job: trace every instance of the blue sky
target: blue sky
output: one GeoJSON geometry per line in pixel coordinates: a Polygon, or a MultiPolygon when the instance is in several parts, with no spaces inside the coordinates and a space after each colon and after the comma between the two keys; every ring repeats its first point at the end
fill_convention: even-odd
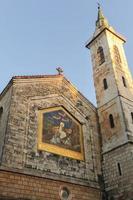
{"type": "MultiPolygon", "coordinates": [[[[95,104],[95,93],[93,85],[92,72],[92,68],[89,51],[85,48],[84,44],[90,37],[94,31],[95,27],[95,23],[97,16],[97,0],[0,0],[0,91],[2,91],[12,76],[17,75],[49,74],[56,74],[56,67],[61,66],[64,70],[65,75],[89,100],[95,104]]],[[[133,48],[133,37],[132,39],[133,31],[132,27],[133,25],[133,0],[99,0],[102,6],[105,15],[110,23],[116,30],[127,38],[127,42],[125,48],[128,61],[131,70],[133,73],[133,60],[132,56],[133,48]]]]}

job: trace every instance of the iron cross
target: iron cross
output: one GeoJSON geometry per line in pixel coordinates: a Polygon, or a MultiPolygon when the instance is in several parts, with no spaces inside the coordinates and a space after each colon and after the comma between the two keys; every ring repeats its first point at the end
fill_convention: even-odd
{"type": "Polygon", "coordinates": [[[57,70],[59,75],[61,75],[63,73],[63,69],[60,67],[56,68],[56,70],[57,70]]]}

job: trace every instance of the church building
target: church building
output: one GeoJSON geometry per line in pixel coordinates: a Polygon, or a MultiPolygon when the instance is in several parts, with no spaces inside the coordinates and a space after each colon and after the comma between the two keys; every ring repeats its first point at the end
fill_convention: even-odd
{"type": "Polygon", "coordinates": [[[99,5],[98,10],[98,16],[94,34],[85,46],[90,50],[93,70],[93,76],[96,94],[97,104],[97,108],[77,90],[64,76],[61,69],[57,68],[59,74],[53,75],[14,76],[5,88],[0,95],[0,200],[133,200],[133,81],[128,66],[123,46],[125,39],[112,28],[103,14],[99,5]]]}

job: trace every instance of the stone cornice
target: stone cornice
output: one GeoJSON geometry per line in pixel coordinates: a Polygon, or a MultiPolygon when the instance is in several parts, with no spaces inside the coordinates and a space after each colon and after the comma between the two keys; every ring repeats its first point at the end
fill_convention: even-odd
{"type": "Polygon", "coordinates": [[[104,27],[106,28],[102,28],[104,29],[102,30],[97,34],[93,36],[90,40],[86,42],[85,46],[86,48],[90,48],[90,46],[95,39],[99,37],[102,33],[108,31],[120,39],[124,42],[126,42],[126,39],[122,36],[116,32],[111,29],[112,28],[104,27]]]}
{"type": "Polygon", "coordinates": [[[97,112],[96,108],[82,93],[68,80],[62,75],[35,75],[31,76],[16,76],[12,77],[12,78],[0,95],[0,100],[3,96],[8,90],[12,85],[24,83],[36,83],[34,84],[38,83],[45,82],[57,81],[62,82],[62,86],[61,86],[62,88],[63,84],[67,85],[67,86],[72,93],[76,95],[77,95],[78,98],[82,100],[81,101],[85,102],[92,110],[93,108],[93,111],[97,112]]]}
{"type": "Polygon", "coordinates": [[[98,182],[96,182],[89,180],[91,181],[86,180],[73,177],[55,174],[56,173],[45,172],[43,175],[38,172],[35,172],[35,170],[29,169],[30,170],[26,169],[16,169],[10,168],[10,169],[4,166],[5,167],[1,166],[0,167],[0,171],[4,171],[16,173],[24,175],[36,177],[48,179],[58,181],[66,182],[75,184],[83,186],[91,187],[92,188],[97,189],[99,190],[100,188],[98,182]]]}

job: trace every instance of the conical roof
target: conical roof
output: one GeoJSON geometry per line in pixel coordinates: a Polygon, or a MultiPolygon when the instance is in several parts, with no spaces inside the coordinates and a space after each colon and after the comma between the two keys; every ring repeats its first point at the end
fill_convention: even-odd
{"type": "Polygon", "coordinates": [[[104,15],[100,5],[99,3],[98,8],[98,15],[96,23],[96,28],[98,28],[98,29],[102,27],[108,27],[109,25],[108,21],[104,15]]]}

